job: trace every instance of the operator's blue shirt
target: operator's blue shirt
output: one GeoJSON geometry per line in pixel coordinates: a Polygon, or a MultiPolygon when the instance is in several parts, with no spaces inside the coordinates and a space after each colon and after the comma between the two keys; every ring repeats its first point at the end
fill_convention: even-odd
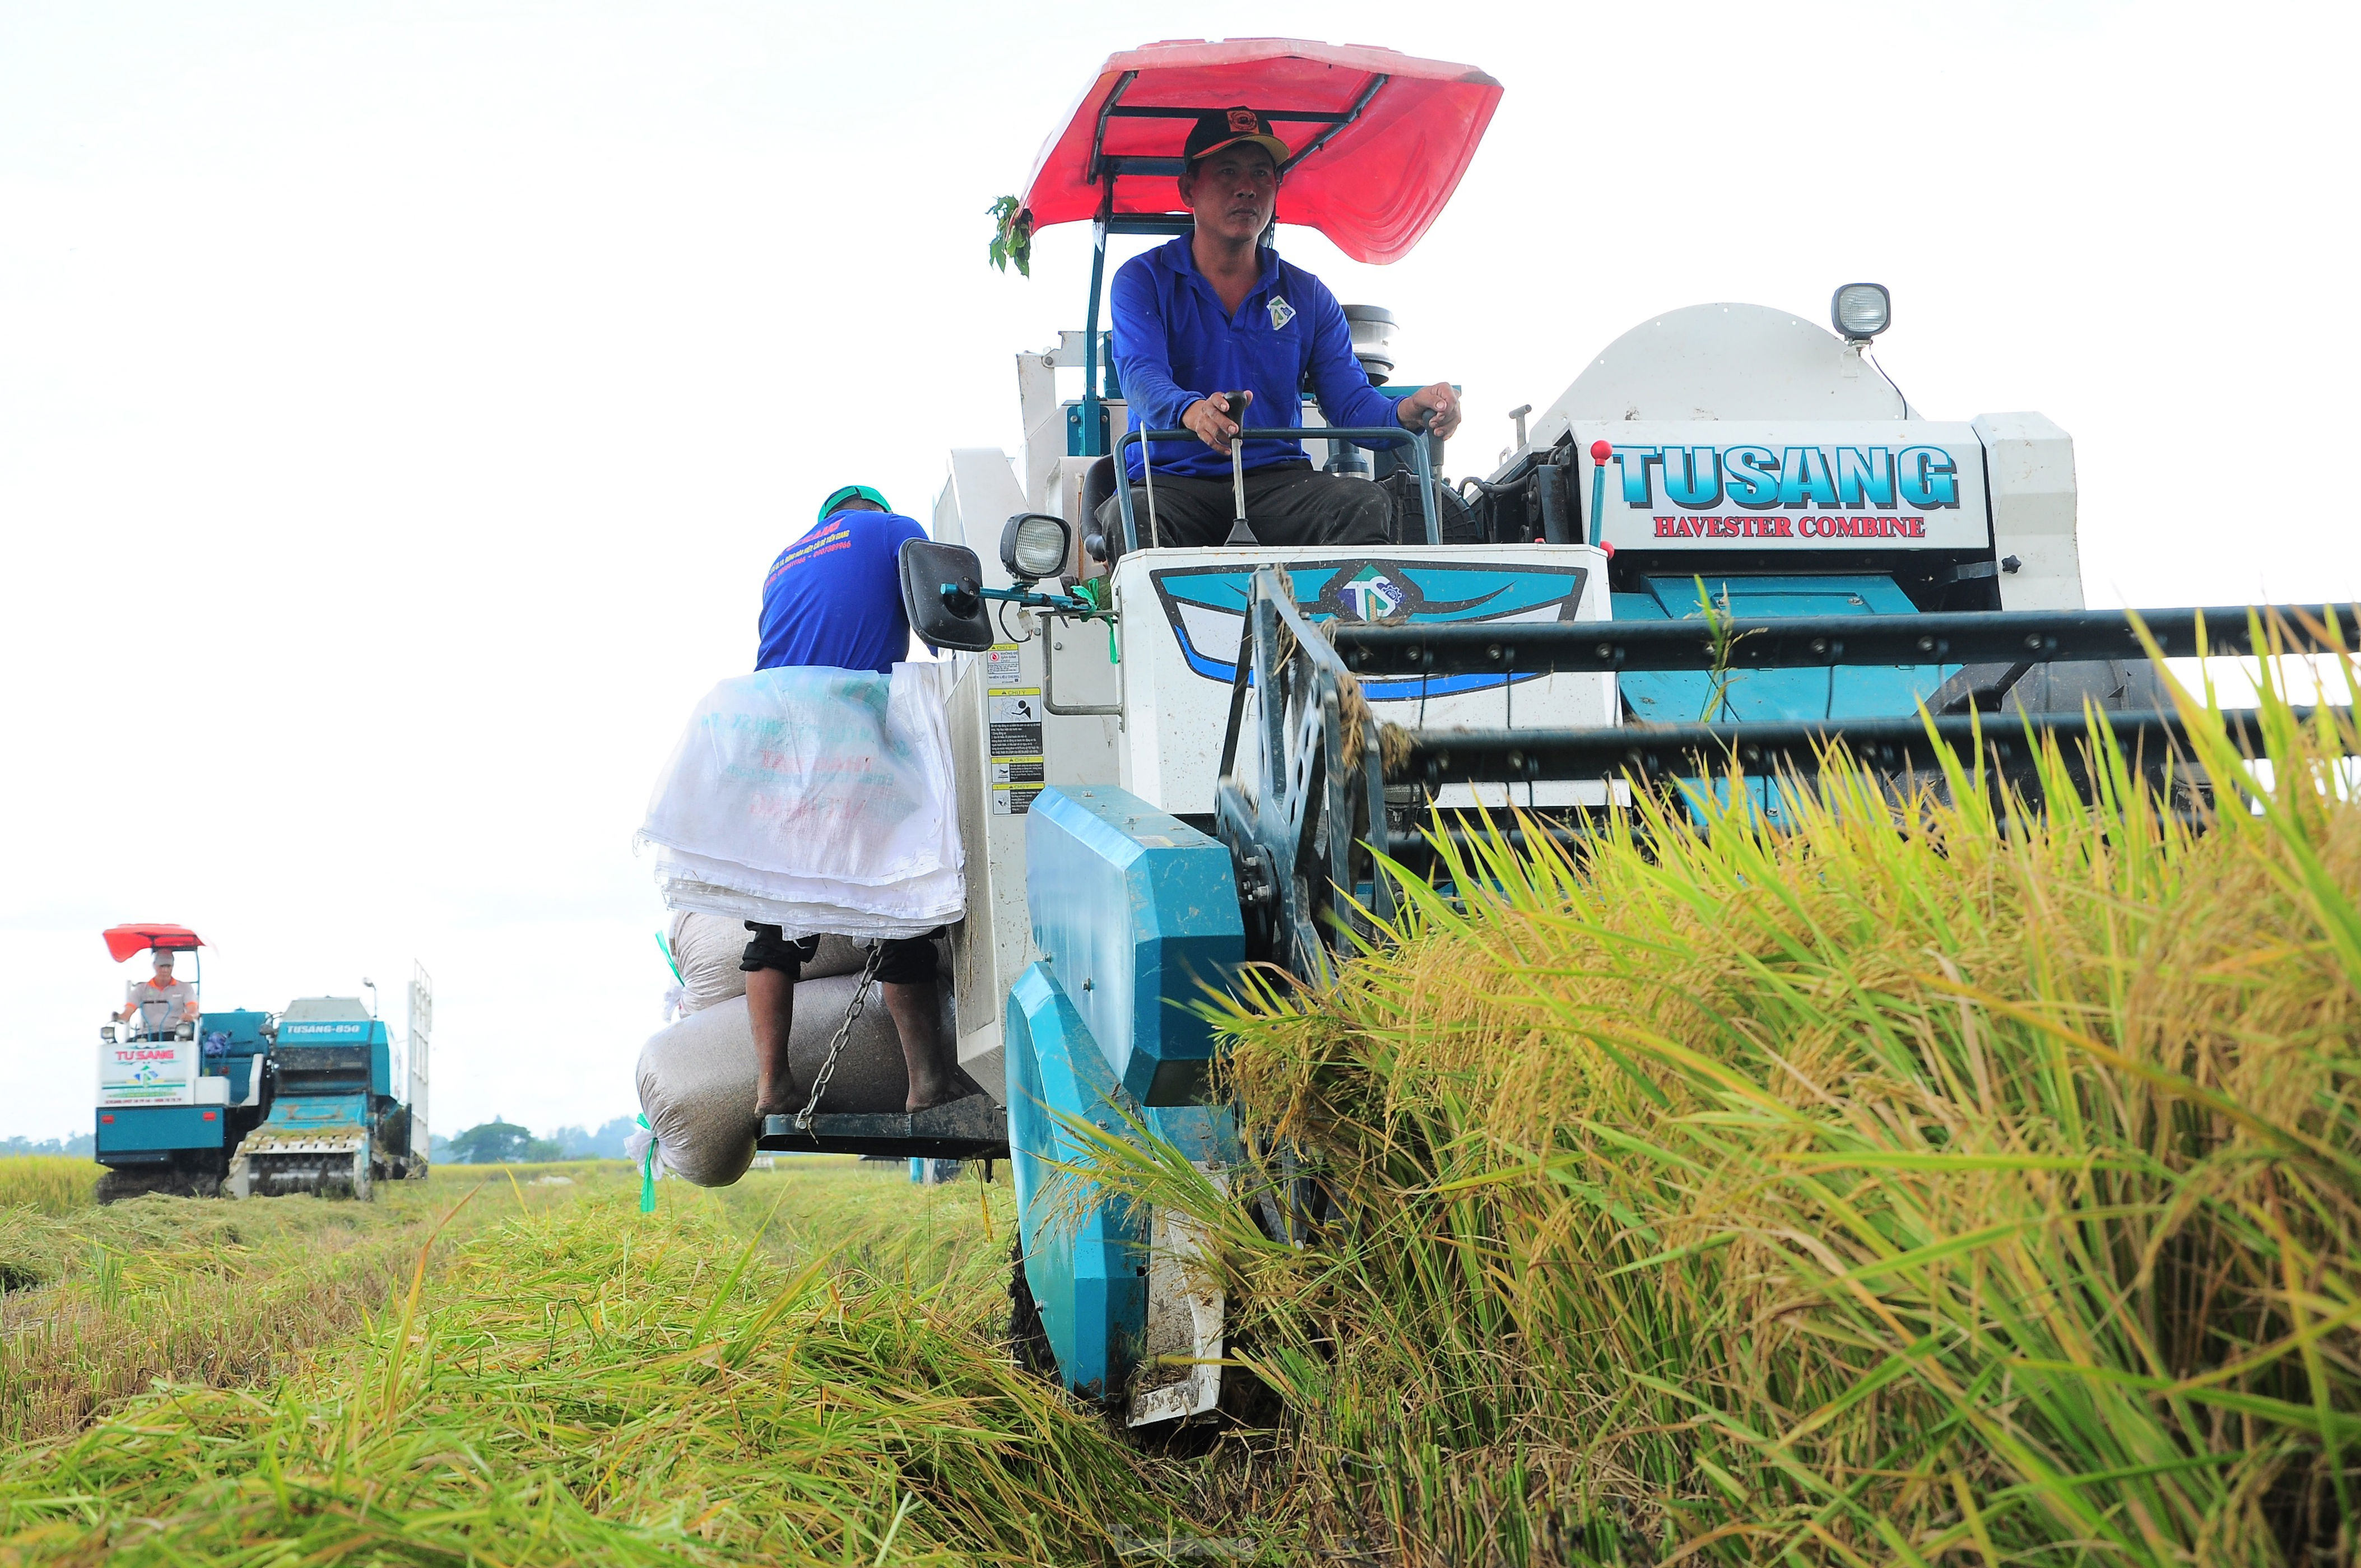
{"type": "MultiPolygon", "coordinates": [[[[1339,426],[1395,425],[1397,400],[1376,391],[1352,352],[1349,326],[1335,298],[1317,278],[1263,248],[1260,277],[1236,313],[1229,313],[1193,259],[1191,235],[1183,234],[1121,267],[1112,289],[1114,354],[1133,430],[1179,428],[1186,406],[1216,392],[1248,389],[1255,395],[1242,422],[1252,427],[1301,427],[1301,390],[1308,379],[1326,420],[1339,426]]],[[[1180,475],[1227,477],[1230,459],[1194,439],[1157,444],[1157,469],[1180,475]]],[[[1245,444],[1246,469],[1309,463],[1299,441],[1258,440],[1245,444]]],[[[1126,455],[1126,471],[1136,481],[1143,473],[1138,447],[1126,455]]]]}
{"type": "Polygon", "coordinates": [[[785,666],[820,666],[890,673],[893,665],[907,658],[909,630],[899,592],[897,556],[903,541],[925,536],[917,522],[902,515],[854,510],[830,513],[780,554],[770,568],[763,589],[757,670],[785,666]]]}

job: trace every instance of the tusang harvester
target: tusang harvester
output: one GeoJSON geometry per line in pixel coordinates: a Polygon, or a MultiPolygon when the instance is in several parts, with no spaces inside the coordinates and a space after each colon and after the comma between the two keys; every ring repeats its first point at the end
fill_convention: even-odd
{"type": "MultiPolygon", "coordinates": [[[[1034,229],[1088,222],[1094,258],[1083,329],[1016,356],[1025,450],[954,450],[926,540],[904,546],[901,587],[915,630],[959,662],[951,720],[970,902],[952,935],[959,1061],[1001,1104],[956,1126],[888,1114],[770,1118],[762,1147],[1012,1161],[1022,1226],[1013,1291],[1059,1381],[1138,1425],[1205,1416],[1220,1400],[1225,1309],[1183,1218],[1111,1201],[1062,1207],[1049,1189],[1087,1124],[1121,1138],[1144,1126],[1220,1179],[1243,1156],[1235,1112],[1207,1092],[1216,1039],[1195,1006],[1253,961],[1315,983],[1392,905],[1377,855],[1428,875],[1434,838],[1465,833],[1472,807],[1515,808],[1532,830],[1576,838],[1632,791],[1745,773],[1758,810],[1777,822],[1783,777],[1809,774],[1831,742],[1894,774],[1933,767],[1938,745],[1980,752],[1992,778],[2025,781],[2045,734],[2079,739],[2094,707],[2136,755],[2164,757],[2180,737],[2127,612],[2084,609],[2071,438],[2037,411],[1935,420],[1909,403],[1869,353],[1892,308],[1877,284],[1838,287],[1828,327],[1763,305],[1712,302],[1662,313],[1603,346],[1489,474],[1446,484],[1438,443],[1401,430],[1249,429],[1304,440],[1315,464],[1383,483],[1396,497],[1393,539],[1381,548],[1165,547],[1115,476],[1135,441],[1100,316],[1110,241],[1187,232],[1174,181],[1189,125],[1205,110],[1253,104],[1290,139],[1278,221],[1316,228],[1350,258],[1384,264],[1407,256],[1449,202],[1502,93],[1482,71],[1373,49],[1257,39],[1156,44],[1110,58],[1042,151],[1021,202],[1034,229]],[[1120,513],[1119,548],[1097,521],[1110,497],[1120,513]]],[[[2139,618],[2166,653],[2245,652],[2246,610],[2150,609],[2139,618]]],[[[1400,348],[1389,312],[1347,305],[1357,357],[1382,388],[1400,348]]],[[[1263,1204],[1268,1227],[1294,1228],[1289,1204],[1263,1204]]]]}

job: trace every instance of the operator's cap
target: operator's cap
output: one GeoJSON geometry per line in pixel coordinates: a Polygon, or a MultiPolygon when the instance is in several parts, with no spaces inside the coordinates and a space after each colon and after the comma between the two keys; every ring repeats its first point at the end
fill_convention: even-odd
{"type": "Polygon", "coordinates": [[[1240,106],[1207,112],[1198,117],[1184,147],[1184,162],[1191,166],[1201,158],[1238,142],[1250,142],[1265,148],[1277,165],[1284,166],[1290,153],[1287,144],[1270,133],[1264,116],[1250,108],[1240,106]]]}
{"type": "Polygon", "coordinates": [[[886,512],[890,512],[894,510],[882,493],[873,488],[863,485],[846,485],[830,493],[821,505],[818,515],[821,521],[852,500],[858,499],[869,501],[886,512]]]}
{"type": "Polygon", "coordinates": [[[173,967],[175,960],[172,949],[158,948],[153,953],[154,964],[159,967],[173,967]]]}

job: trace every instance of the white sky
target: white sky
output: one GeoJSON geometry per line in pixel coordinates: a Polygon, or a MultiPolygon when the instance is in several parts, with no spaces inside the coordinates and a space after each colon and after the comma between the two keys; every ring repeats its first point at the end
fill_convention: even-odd
{"type": "Polygon", "coordinates": [[[2361,596],[2361,533],[2345,494],[2355,432],[2350,6],[1648,5],[1609,6],[624,4],[8,3],[0,6],[0,1135],[86,1130],[97,1024],[145,963],[113,966],[96,933],[121,919],[180,920],[209,938],[208,1002],[265,1007],[377,979],[393,1014],[413,957],[437,982],[435,1126],[446,1134],[499,1112],[543,1129],[634,1110],[630,1065],[659,1012],[661,911],[629,843],[654,772],[697,694],[751,663],[760,574],[834,485],[863,479],[925,517],[951,445],[1016,444],[1013,354],[1082,323],[1086,231],[1045,231],[1029,283],[985,267],[986,204],[1019,186],[1039,142],[1106,54],[1159,36],[1337,35],[1483,66],[1508,88],[1484,151],[1422,248],[1389,269],[1356,267],[1299,230],[1280,241],[1345,298],[1391,305],[1408,335],[1400,378],[1462,381],[1471,414],[1451,470],[1488,469],[1516,403],[1545,406],[1606,342],[1654,311],[1709,300],[1752,300],[1819,320],[1838,282],[1885,281],[1896,304],[1882,362],[1930,416],[2038,408],[2077,437],[2085,575],[2094,605],[2361,596]]]}

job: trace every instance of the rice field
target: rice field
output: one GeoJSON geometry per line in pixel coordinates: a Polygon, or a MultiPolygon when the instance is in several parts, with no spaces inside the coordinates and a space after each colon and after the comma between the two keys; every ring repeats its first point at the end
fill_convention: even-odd
{"type": "Polygon", "coordinates": [[[1224,1004],[1228,1083],[1257,1146],[1289,1155],[1222,1193],[1172,1152],[1105,1146],[1076,1175],[1198,1216],[1232,1305],[1234,1379],[1272,1391],[1223,1428],[1139,1442],[1015,1367],[1005,1343],[1008,1187],[910,1187],[895,1169],[795,1159],[717,1193],[661,1182],[653,1214],[620,1165],[442,1170],[373,1204],[144,1199],[104,1210],[0,1209],[0,1563],[1056,1563],[2301,1564],[2354,1562],[2361,1442],[2361,817],[2320,735],[2273,710],[2273,766],[2252,772],[2201,743],[2201,774],[2155,791],[2101,746],[2095,802],[2080,806],[2054,757],[2040,814],[1956,774],[1913,799],[1839,770],[1776,837],[1741,810],[1642,806],[1640,819],[1581,853],[1477,843],[1454,868],[1450,898],[1418,890],[1389,939],[1315,992],[1267,982],[1224,1004]],[[1274,1241],[1258,1192],[1313,1225],[1309,1246],[1274,1241]]]}
{"type": "Polygon", "coordinates": [[[0,1210],[26,1208],[45,1215],[66,1215],[93,1203],[95,1186],[104,1168],[92,1160],[73,1157],[29,1156],[0,1158],[0,1210]]]}
{"type": "Polygon", "coordinates": [[[1318,1245],[1280,1245],[1180,1161],[1103,1150],[1103,1180],[1196,1212],[1213,1232],[1246,1358],[1283,1394],[1316,1521],[1389,1543],[1398,1562],[2350,1563],[2361,1510],[2361,813],[2331,754],[2353,740],[2271,705],[2272,767],[2246,771],[2212,733],[2198,759],[2224,809],[2200,833],[2184,778],[2154,794],[2103,744],[2096,804],[2081,808],[2053,754],[2039,817],[1957,773],[1903,806],[1861,775],[1837,773],[1778,836],[1742,809],[1645,806],[1643,828],[1569,855],[1479,845],[1454,867],[1455,899],[1419,887],[1390,941],[1313,994],[1270,983],[1229,1006],[1231,1083],[1258,1137],[1306,1157],[1333,1201],[1318,1245]]]}

